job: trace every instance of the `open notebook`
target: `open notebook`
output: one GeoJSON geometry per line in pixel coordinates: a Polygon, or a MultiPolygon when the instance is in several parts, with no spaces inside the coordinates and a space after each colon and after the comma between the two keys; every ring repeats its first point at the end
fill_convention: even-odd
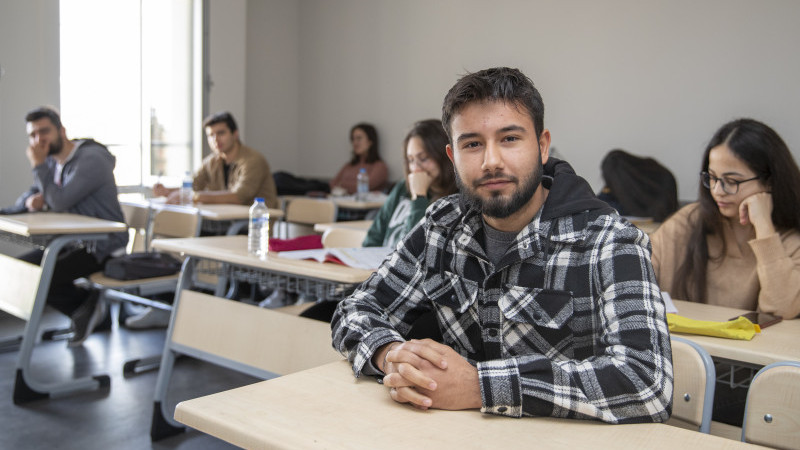
{"type": "Polygon", "coordinates": [[[316,260],[320,262],[331,262],[362,269],[371,270],[377,269],[386,257],[392,252],[393,248],[389,247],[359,247],[355,248],[330,248],[306,250],[285,251],[277,253],[281,257],[295,259],[309,259],[316,260]]]}

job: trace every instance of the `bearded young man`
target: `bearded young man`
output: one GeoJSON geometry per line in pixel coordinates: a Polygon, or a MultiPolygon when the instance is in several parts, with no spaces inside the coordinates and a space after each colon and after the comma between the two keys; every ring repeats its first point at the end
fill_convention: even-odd
{"type": "MultiPolygon", "coordinates": [[[[34,185],[20,196],[13,207],[2,210],[5,214],[47,210],[55,212],[66,212],[119,222],[125,221],[117,196],[117,189],[114,176],[115,158],[106,147],[90,139],[68,140],[58,112],[49,107],[40,107],[28,113],[25,117],[29,143],[26,153],[32,168],[34,185]]],[[[128,240],[128,233],[113,233],[108,239],[63,249],[59,254],[48,294],[48,304],[71,318],[73,333],[69,341],[70,346],[80,346],[101,320],[106,316],[106,303],[98,301],[97,293],[74,287],[73,280],[103,269],[104,263],[113,252],[123,250],[128,240]]],[[[43,250],[35,250],[19,258],[35,264],[41,264],[43,250]]]]}
{"type": "Polygon", "coordinates": [[[480,408],[482,412],[517,417],[525,415],[596,419],[611,423],[662,422],[670,416],[673,386],[670,342],[664,307],[651,265],[649,240],[643,232],[621,220],[614,210],[595,198],[591,187],[565,162],[549,158],[550,132],[543,127],[544,104],[530,79],[516,69],[493,68],[464,76],[451,88],[444,100],[442,121],[450,139],[447,150],[456,170],[460,193],[437,201],[376,273],[337,308],[332,324],[334,346],[352,362],[354,373],[379,376],[394,400],[421,408],[458,409],[480,408]],[[441,341],[404,339],[417,318],[432,310],[442,336],[441,341]]]}

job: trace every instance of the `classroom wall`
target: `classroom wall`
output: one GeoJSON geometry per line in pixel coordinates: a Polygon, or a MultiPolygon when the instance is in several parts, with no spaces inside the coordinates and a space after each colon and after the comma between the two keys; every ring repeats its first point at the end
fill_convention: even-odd
{"type": "MultiPolygon", "coordinates": [[[[677,174],[681,199],[695,198],[700,154],[714,130],[725,121],[745,114],[767,122],[781,134],[800,160],[800,91],[795,85],[800,76],[800,58],[795,48],[800,36],[795,18],[800,17],[800,2],[789,0],[713,0],[695,1],[575,0],[495,0],[333,0],[212,0],[210,26],[212,91],[209,98],[211,110],[231,109],[239,120],[244,141],[266,155],[274,170],[288,170],[303,175],[332,176],[349,157],[348,129],[357,121],[368,120],[376,123],[393,180],[403,176],[400,143],[412,121],[439,116],[443,94],[462,73],[496,65],[517,66],[533,78],[546,102],[546,126],[552,131],[555,147],[599,190],[599,164],[603,155],[614,146],[657,158],[677,174]]],[[[31,181],[24,152],[25,135],[22,117],[33,105],[58,102],[58,0],[32,0],[0,3],[0,64],[6,72],[0,80],[0,204],[9,204],[31,181]]]]}
{"type": "Polygon", "coordinates": [[[301,125],[299,113],[299,62],[302,56],[299,47],[301,33],[298,0],[252,0],[247,2],[247,43],[246,80],[246,120],[248,131],[245,142],[265,155],[273,171],[286,170],[295,173],[312,173],[304,170],[309,161],[301,158],[318,158],[314,153],[299,153],[299,138],[310,131],[309,127],[301,125]]]}
{"type": "MultiPolygon", "coordinates": [[[[598,189],[602,186],[598,165],[609,149],[620,147],[634,153],[653,156],[672,169],[678,179],[680,198],[695,199],[701,154],[706,142],[721,124],[738,116],[751,116],[769,123],[781,134],[800,160],[800,59],[796,44],[800,41],[800,2],[789,0],[688,0],[660,1],[616,0],[531,1],[527,0],[299,0],[299,129],[296,148],[302,165],[295,168],[300,174],[330,176],[349,158],[348,129],[361,120],[374,121],[380,133],[383,153],[394,180],[402,176],[401,140],[413,120],[439,116],[443,95],[461,74],[500,64],[520,68],[534,80],[546,104],[545,126],[551,130],[555,147],[598,189]]],[[[248,26],[263,20],[249,13],[260,0],[249,0],[248,26]]],[[[248,67],[257,56],[248,51],[248,67]]],[[[255,47],[248,34],[248,48],[255,47]]]]}
{"type": "Polygon", "coordinates": [[[32,179],[29,163],[25,154],[27,144],[24,117],[28,111],[41,104],[58,105],[59,93],[59,66],[58,49],[59,37],[58,16],[59,0],[28,0],[23,1],[4,1],[0,6],[0,66],[4,72],[0,77],[0,205],[5,206],[12,204],[19,194],[30,186],[32,179]]]}
{"type": "Polygon", "coordinates": [[[209,78],[211,83],[208,93],[208,112],[228,111],[232,113],[237,122],[240,136],[243,140],[247,137],[247,126],[245,106],[246,93],[244,88],[246,77],[246,59],[247,38],[245,25],[247,18],[247,0],[215,0],[209,2],[208,38],[209,50],[209,78]]]}

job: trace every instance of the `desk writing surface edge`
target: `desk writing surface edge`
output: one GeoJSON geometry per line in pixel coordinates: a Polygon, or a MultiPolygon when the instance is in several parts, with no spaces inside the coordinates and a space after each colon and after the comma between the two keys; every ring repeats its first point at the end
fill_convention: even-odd
{"type": "MultiPolygon", "coordinates": [[[[800,346],[796,346],[796,336],[800,335],[800,319],[786,320],[763,330],[750,341],[743,341],[714,337],[682,333],[675,333],[699,344],[713,356],[760,365],[786,360],[800,361],[800,346]]],[[[748,311],[740,309],[716,305],[703,304],[679,300],[674,300],[679,315],[698,320],[725,321],[748,311]]]]}
{"type": "Polygon", "coordinates": [[[246,249],[247,243],[247,236],[212,236],[210,237],[171,239],[157,239],[153,241],[153,247],[159,250],[182,253],[192,256],[224,262],[293,275],[308,276],[329,281],[354,284],[363,282],[374,272],[335,264],[304,260],[294,260],[286,258],[281,258],[271,251],[267,260],[261,260],[247,253],[246,249]]]}
{"type": "Polygon", "coordinates": [[[382,448],[407,448],[415,442],[440,442],[449,445],[472,447],[494,445],[505,448],[530,448],[532,439],[547,447],[572,448],[603,443],[626,446],[673,449],[678,445],[701,445],[719,448],[744,448],[744,443],[659,424],[609,425],[594,421],[546,418],[528,418],[516,419],[482,414],[477,411],[419,411],[411,407],[393,402],[384,388],[369,377],[354,379],[349,363],[344,360],[274,379],[180,403],[175,410],[175,419],[187,425],[244,447],[274,446],[292,448],[317,447],[370,446],[379,440],[382,448]]]}
{"type": "Polygon", "coordinates": [[[128,227],[123,223],[68,213],[38,212],[36,213],[26,213],[15,215],[0,216],[0,230],[20,235],[27,236],[43,234],[70,234],[124,232],[128,227]]]}
{"type": "MultiPolygon", "coordinates": [[[[169,204],[162,201],[130,200],[122,200],[119,204],[134,206],[143,208],[162,209],[184,209],[188,206],[197,209],[202,217],[209,220],[221,221],[226,220],[243,220],[249,218],[249,211],[250,205],[234,204],[208,204],[198,203],[186,206],[169,204]]],[[[275,208],[269,208],[270,217],[278,219],[283,217],[283,211],[275,208]]]]}

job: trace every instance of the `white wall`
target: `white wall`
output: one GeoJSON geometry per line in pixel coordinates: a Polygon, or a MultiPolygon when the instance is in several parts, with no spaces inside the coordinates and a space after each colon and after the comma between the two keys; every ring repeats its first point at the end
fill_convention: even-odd
{"type": "Polygon", "coordinates": [[[299,9],[297,0],[248,0],[247,5],[247,50],[246,73],[246,119],[247,129],[246,144],[262,152],[268,160],[273,171],[286,170],[296,173],[309,173],[304,168],[309,162],[301,160],[301,156],[316,158],[313,153],[299,151],[298,137],[309,130],[301,125],[298,100],[300,86],[298,82],[299,61],[302,54],[299,50],[300,31],[299,26],[299,9]]]}
{"type": "Polygon", "coordinates": [[[25,1],[3,1],[0,5],[0,65],[5,74],[0,78],[0,206],[9,206],[20,193],[31,185],[32,177],[29,163],[25,155],[27,144],[24,116],[30,110],[43,104],[59,106],[59,60],[58,56],[59,34],[58,20],[59,0],[29,0],[25,1]]]}
{"type": "Polygon", "coordinates": [[[245,120],[245,98],[246,62],[246,50],[247,38],[246,34],[247,4],[246,0],[210,0],[209,5],[209,55],[210,77],[213,84],[208,94],[209,113],[228,111],[236,118],[240,133],[240,137],[245,141],[247,130],[247,124],[245,120]]]}
{"type": "MultiPolygon", "coordinates": [[[[500,64],[519,68],[532,78],[542,94],[546,105],[545,126],[551,130],[556,148],[599,190],[601,186],[599,163],[607,151],[616,147],[655,157],[672,169],[679,181],[680,198],[695,198],[701,153],[707,140],[722,123],[743,115],[763,120],[779,132],[800,160],[800,58],[796,48],[800,38],[800,2],[788,0],[685,0],[661,1],[617,0],[530,1],[526,0],[301,0],[299,6],[299,93],[298,174],[330,176],[349,158],[348,130],[352,124],[364,120],[375,122],[382,141],[382,153],[395,180],[402,175],[400,144],[409,124],[418,119],[440,116],[441,102],[447,90],[461,74],[500,64]]],[[[260,0],[249,0],[248,26],[273,20],[264,8],[253,8],[260,0]]],[[[267,42],[253,42],[254,35],[248,32],[248,73],[258,57],[252,50],[267,42]]],[[[252,80],[248,80],[248,99],[257,94],[252,80]]]]}
{"type": "MultiPolygon", "coordinates": [[[[678,176],[681,198],[695,198],[700,153],[716,127],[737,116],[752,116],[774,126],[800,160],[800,58],[795,46],[800,42],[800,2],[789,0],[706,0],[702,1],[570,0],[402,0],[212,0],[211,5],[211,74],[215,82],[210,99],[211,110],[230,109],[239,120],[245,142],[266,154],[274,170],[288,170],[302,175],[332,176],[349,157],[348,129],[361,120],[373,121],[381,134],[382,152],[396,180],[402,174],[400,141],[413,120],[439,116],[443,95],[461,74],[495,65],[517,66],[534,79],[546,103],[545,124],[552,130],[555,145],[598,190],[600,158],[611,148],[621,147],[638,154],[655,156],[678,176]]],[[[8,204],[30,183],[25,148],[24,113],[38,104],[58,104],[58,0],[0,2],[0,63],[6,71],[0,82],[0,204],[8,204]]]]}

